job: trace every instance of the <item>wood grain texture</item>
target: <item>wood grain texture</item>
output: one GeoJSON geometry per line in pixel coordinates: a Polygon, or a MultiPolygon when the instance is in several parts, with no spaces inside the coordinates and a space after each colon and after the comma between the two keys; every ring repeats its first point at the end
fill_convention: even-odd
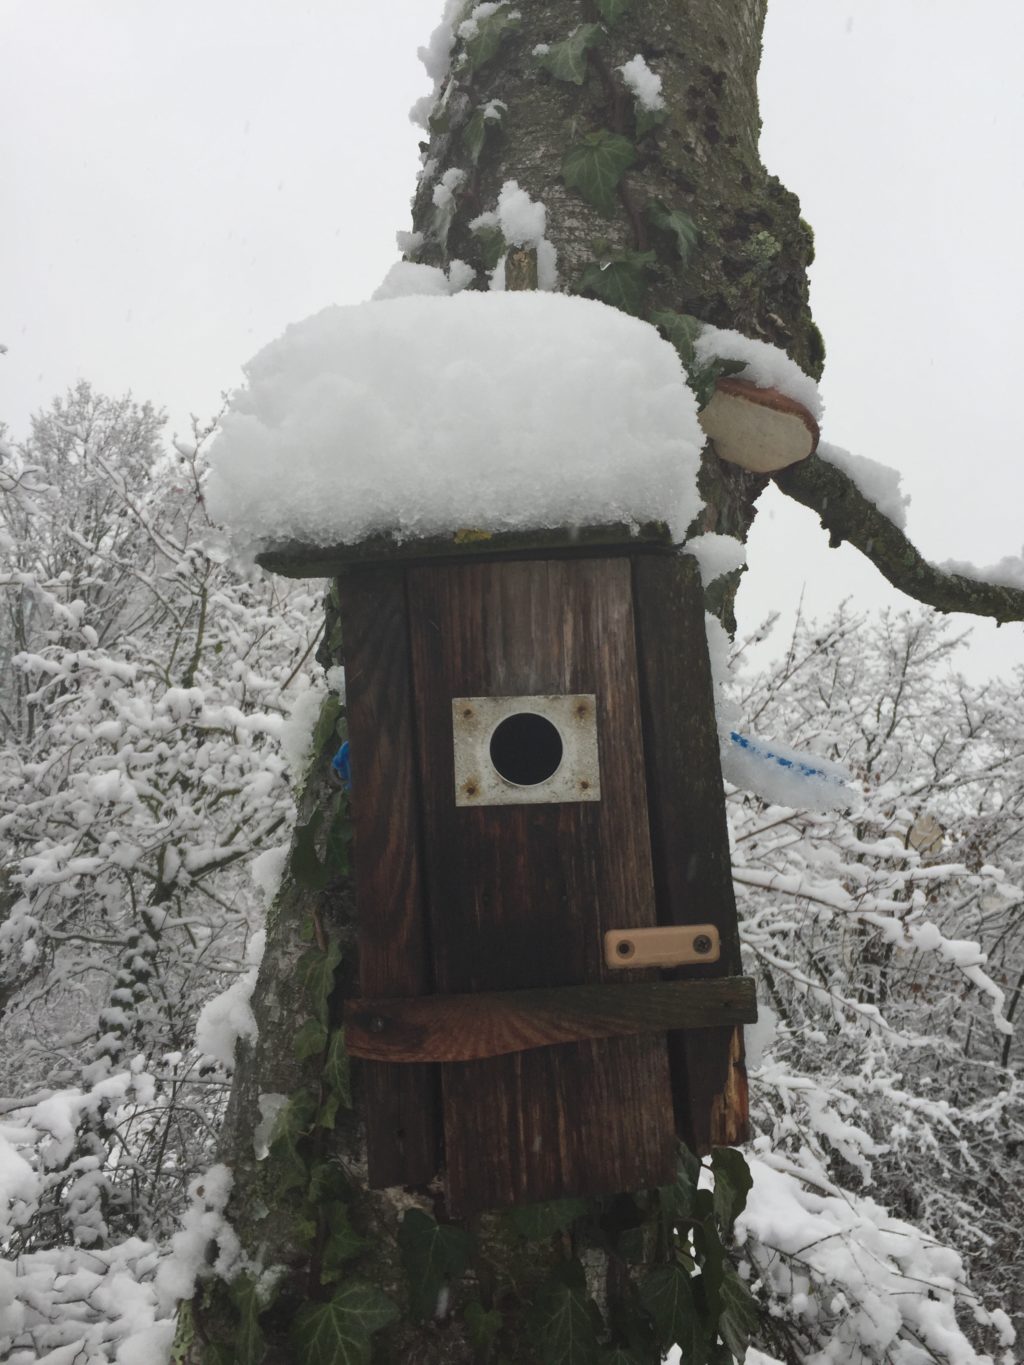
{"type": "MultiPolygon", "coordinates": [[[[652,926],[655,916],[639,713],[629,560],[576,559],[490,562],[409,570],[409,595],[435,987],[442,994],[575,985],[605,980],[602,943],[606,929],[652,926]],[[455,807],[451,697],[538,695],[591,692],[597,696],[603,798],[599,803],[461,808],[455,807]]],[[[566,1045],[443,1068],[446,1157],[450,1204],[456,1213],[584,1191],[601,1192],[660,1182],[672,1168],[673,1127],[664,1039],[637,1037],[566,1045]]]]}
{"type": "Polygon", "coordinates": [[[565,1043],[755,1021],[756,1013],[754,984],[749,978],[726,978],[713,981],[647,981],[624,985],[591,985],[407,999],[356,1000],[345,1003],[346,1048],[351,1056],[378,1061],[407,1063],[473,1061],[565,1043]]]}
{"type": "MultiPolygon", "coordinates": [[[[338,581],[346,665],[346,699],[354,793],[355,879],[360,951],[360,986],[364,995],[419,996],[431,989],[424,902],[405,584],[401,568],[348,573],[338,581]]],[[[439,1076],[431,1067],[376,1064],[362,1067],[371,1188],[425,1184],[434,1178],[439,1166],[440,1103],[439,1076]]]]}
{"type": "MultiPolygon", "coordinates": [[[[688,979],[709,979],[740,974],[740,952],[710,665],[707,651],[702,590],[696,561],[690,556],[637,555],[634,560],[634,587],[654,871],[659,921],[671,924],[714,923],[721,934],[721,955],[718,963],[676,969],[673,975],[688,979]]],[[[681,1032],[670,1037],[674,1093],[680,1134],[694,1150],[702,1153],[714,1146],[745,1141],[748,1124],[742,1028],[726,1027],[693,1035],[681,1032]]]]}

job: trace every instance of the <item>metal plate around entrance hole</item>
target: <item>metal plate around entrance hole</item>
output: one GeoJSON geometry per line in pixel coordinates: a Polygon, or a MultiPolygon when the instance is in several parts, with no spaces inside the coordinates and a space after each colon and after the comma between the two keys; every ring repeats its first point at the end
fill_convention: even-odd
{"type": "Polygon", "coordinates": [[[601,800],[597,731],[597,702],[594,694],[454,698],[452,704],[456,806],[464,807],[581,802],[593,802],[601,800]]]}

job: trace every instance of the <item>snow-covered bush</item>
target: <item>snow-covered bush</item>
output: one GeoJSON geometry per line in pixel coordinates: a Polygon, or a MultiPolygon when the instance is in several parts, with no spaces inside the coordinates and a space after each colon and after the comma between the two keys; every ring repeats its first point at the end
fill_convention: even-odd
{"type": "Polygon", "coordinates": [[[99,1250],[130,1234],[161,1238],[172,1232],[188,1182],[207,1162],[226,1088],[224,1068],[195,1047],[196,1016],[213,995],[248,978],[247,947],[262,925],[263,903],[246,870],[253,858],[288,837],[292,812],[288,767],[276,741],[293,700],[308,684],[302,665],[313,650],[322,619],[318,594],[232,567],[205,512],[200,489],[202,432],[167,455],[160,446],[162,416],[127,399],[113,403],[82,385],[34,421],[29,441],[0,460],[0,534],[5,544],[0,649],[8,664],[0,710],[0,1031],[0,1118],[8,1170],[17,1176],[2,1237],[11,1254],[73,1243],[99,1250]]]}
{"type": "Polygon", "coordinates": [[[905,1309],[899,1338],[940,1356],[949,1313],[939,1308],[969,1271],[972,1289],[957,1291],[993,1349],[1008,1334],[998,1312],[990,1324],[981,1300],[1009,1311],[1022,1326],[1024,1201],[1011,1159],[1024,1143],[1023,1051],[1008,1022],[1017,1010],[1024,967],[1024,736],[1017,720],[1021,680],[972,688],[951,667],[963,642],[930,612],[866,620],[845,610],[824,627],[799,624],[785,658],[764,672],[749,666],[757,647],[739,648],[735,703],[749,724],[842,763],[857,775],[857,798],[849,813],[815,814],[772,805],[734,789],[729,797],[735,879],[747,967],[758,979],[763,1021],[752,1034],[751,1082],[756,1127],[755,1192],[747,1218],[752,1263],[803,1354],[828,1335],[846,1360],[860,1331],[862,1353],[879,1359],[891,1348],[873,1302],[893,1274],[930,1286],[926,1316],[911,1289],[890,1287],[891,1306],[905,1309]],[[799,1180],[822,1222],[797,1255],[783,1220],[765,1215],[759,1187],[781,1195],[780,1175],[799,1180]],[[907,1256],[892,1258],[901,1237],[907,1256]],[[826,1309],[834,1289],[839,1307],[826,1309]]]}

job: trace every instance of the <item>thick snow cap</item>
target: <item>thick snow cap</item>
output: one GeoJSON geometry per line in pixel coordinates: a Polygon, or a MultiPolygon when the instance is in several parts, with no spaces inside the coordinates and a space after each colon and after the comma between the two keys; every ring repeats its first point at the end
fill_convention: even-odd
{"type": "Polygon", "coordinates": [[[248,385],[236,393],[212,450],[206,502],[213,517],[229,526],[238,545],[256,549],[292,541],[321,547],[355,543],[377,532],[405,540],[473,528],[491,532],[663,521],[679,540],[701,505],[695,481],[703,438],[678,354],[651,325],[598,302],[558,294],[468,292],[452,297],[410,297],[328,309],[290,328],[246,366],[248,385]]]}

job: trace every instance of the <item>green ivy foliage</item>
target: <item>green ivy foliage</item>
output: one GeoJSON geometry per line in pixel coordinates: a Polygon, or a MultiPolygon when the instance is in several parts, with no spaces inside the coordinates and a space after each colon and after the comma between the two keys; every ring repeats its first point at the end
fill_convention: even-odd
{"type": "Polygon", "coordinates": [[[551,45],[541,58],[541,66],[555,78],[581,86],[585,83],[587,71],[587,52],[598,44],[606,34],[599,24],[585,24],[580,26],[566,39],[551,45]]]}
{"type": "Polygon", "coordinates": [[[636,159],[636,149],[630,140],[619,134],[601,130],[586,135],[566,151],[562,164],[563,179],[570,188],[576,189],[587,202],[607,216],[611,216],[616,209],[618,188],[626,172],[636,159]]]}
{"type": "Polygon", "coordinates": [[[497,56],[504,41],[520,27],[521,19],[518,12],[505,9],[499,9],[486,18],[479,20],[476,35],[466,41],[464,52],[464,71],[474,72],[497,56]]]}

